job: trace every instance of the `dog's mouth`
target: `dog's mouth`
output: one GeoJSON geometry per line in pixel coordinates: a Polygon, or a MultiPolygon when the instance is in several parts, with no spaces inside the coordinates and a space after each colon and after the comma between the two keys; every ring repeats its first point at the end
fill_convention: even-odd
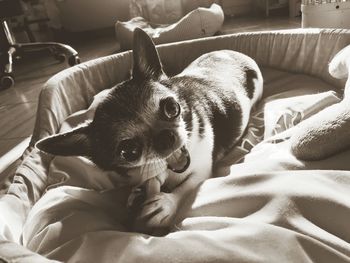
{"type": "Polygon", "coordinates": [[[167,168],[176,173],[182,173],[186,171],[190,165],[191,162],[190,155],[186,147],[184,146],[183,146],[177,150],[166,159],[168,166],[167,164],[167,168]]]}

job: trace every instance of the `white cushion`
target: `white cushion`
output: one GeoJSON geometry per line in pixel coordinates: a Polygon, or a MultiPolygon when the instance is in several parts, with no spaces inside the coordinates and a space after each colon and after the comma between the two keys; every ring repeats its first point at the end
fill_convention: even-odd
{"type": "Polygon", "coordinates": [[[224,14],[222,8],[216,4],[212,4],[210,8],[197,8],[189,13],[177,22],[173,24],[167,25],[154,24],[147,21],[141,17],[136,17],[126,22],[122,22],[118,21],[115,26],[116,34],[122,49],[126,50],[132,47],[133,32],[136,27],[139,27],[145,30],[152,38],[155,44],[167,43],[204,37],[211,36],[221,29],[224,19],[224,14]]]}

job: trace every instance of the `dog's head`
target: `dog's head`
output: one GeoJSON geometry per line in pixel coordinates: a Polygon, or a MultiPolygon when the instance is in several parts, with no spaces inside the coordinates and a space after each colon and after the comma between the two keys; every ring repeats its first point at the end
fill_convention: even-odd
{"type": "Polygon", "coordinates": [[[183,110],[176,93],[163,70],[157,51],[150,37],[140,29],[136,29],[134,33],[133,64],[132,78],[113,88],[105,99],[97,107],[93,121],[69,132],[52,136],[39,141],[36,145],[42,151],[56,155],[71,156],[76,155],[87,156],[103,170],[117,170],[121,168],[128,168],[137,167],[150,162],[169,157],[176,151],[184,148],[187,137],[185,123],[182,118],[183,110]]]}

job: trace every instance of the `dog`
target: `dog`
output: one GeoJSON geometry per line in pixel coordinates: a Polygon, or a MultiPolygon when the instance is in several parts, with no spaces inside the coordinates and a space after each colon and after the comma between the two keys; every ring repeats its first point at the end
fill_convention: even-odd
{"type": "Polygon", "coordinates": [[[37,148],[50,154],[68,156],[79,155],[89,157],[100,169],[119,172],[131,185],[145,189],[146,198],[136,216],[138,222],[142,222],[142,231],[146,232],[150,229],[172,227],[176,222],[177,212],[190,193],[196,190],[202,182],[211,177],[216,162],[235,146],[244,133],[248,123],[251,110],[263,93],[263,79],[259,67],[253,59],[241,53],[229,50],[214,51],[200,56],[176,76],[166,76],[156,48],[151,38],[142,30],[137,28],[134,32],[133,65],[131,78],[113,87],[97,106],[93,120],[70,131],[44,138],[36,144],[37,148]]]}

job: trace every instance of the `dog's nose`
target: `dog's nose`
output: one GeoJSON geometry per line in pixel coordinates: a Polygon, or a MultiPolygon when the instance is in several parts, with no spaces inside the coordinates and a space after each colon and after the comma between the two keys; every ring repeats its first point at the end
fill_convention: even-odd
{"type": "Polygon", "coordinates": [[[155,147],[157,151],[163,152],[172,148],[176,140],[176,137],[173,131],[168,129],[164,129],[166,130],[163,130],[156,136],[155,141],[154,147],[155,147]]]}

